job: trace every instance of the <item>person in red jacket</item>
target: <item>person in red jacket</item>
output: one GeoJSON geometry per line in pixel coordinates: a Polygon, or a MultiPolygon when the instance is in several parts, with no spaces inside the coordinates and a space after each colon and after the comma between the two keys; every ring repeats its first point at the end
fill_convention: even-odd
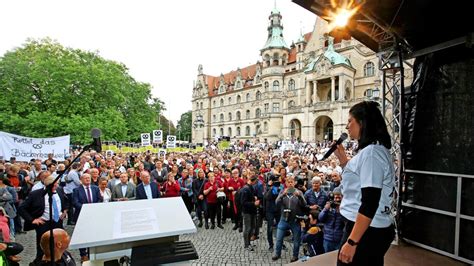
{"type": "Polygon", "coordinates": [[[244,179],[240,178],[240,174],[239,170],[236,168],[232,170],[232,178],[229,182],[228,189],[230,193],[231,208],[234,210],[235,224],[233,228],[231,229],[235,230],[239,229],[239,233],[243,231],[243,227],[242,218],[240,211],[236,203],[235,198],[236,193],[245,185],[244,179]]]}
{"type": "Polygon", "coordinates": [[[168,175],[168,180],[164,183],[163,187],[164,197],[176,197],[180,196],[180,186],[177,181],[176,183],[175,176],[176,175],[172,172],[171,171],[168,175]]]}
{"type": "Polygon", "coordinates": [[[218,206],[217,197],[217,191],[223,191],[224,189],[221,182],[216,180],[213,172],[208,173],[208,182],[204,186],[204,190],[203,192],[206,197],[211,223],[211,229],[215,229],[215,219],[217,213],[217,223],[219,228],[223,229],[223,226],[221,224],[221,213],[220,206],[218,206]]]}

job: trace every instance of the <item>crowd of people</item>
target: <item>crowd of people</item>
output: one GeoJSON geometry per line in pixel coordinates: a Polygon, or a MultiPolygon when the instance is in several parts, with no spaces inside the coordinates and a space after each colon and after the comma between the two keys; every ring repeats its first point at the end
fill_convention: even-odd
{"type": "MultiPolygon", "coordinates": [[[[265,220],[269,250],[275,249],[274,260],[278,259],[284,246],[283,237],[291,232],[293,239],[293,261],[298,258],[300,244],[303,243],[305,252],[311,256],[337,249],[342,233],[341,223],[337,210],[340,199],[338,187],[340,183],[342,170],[334,159],[322,162],[317,161],[317,155],[327,150],[328,142],[314,144],[294,142],[294,149],[282,151],[276,144],[242,142],[234,142],[231,149],[220,150],[211,144],[201,153],[170,153],[164,159],[148,152],[140,154],[117,154],[110,156],[92,151],[86,152],[79,158],[75,157],[79,151],[73,151],[71,158],[58,162],[51,157],[44,161],[17,162],[13,157],[7,162],[0,162],[0,230],[5,242],[14,241],[15,234],[34,229],[36,233],[37,249],[36,263],[40,262],[44,254],[41,248],[41,236],[51,228],[63,228],[63,222],[72,225],[76,223],[83,204],[103,202],[150,199],[165,197],[181,197],[190,215],[196,220],[197,226],[212,230],[217,228],[222,229],[225,223],[233,223],[233,230],[243,233],[244,247],[249,251],[253,250],[252,241],[259,239],[259,232],[265,220]],[[49,202],[39,199],[47,196],[43,190],[59,175],[63,176],[54,187],[53,206],[53,223],[49,223],[49,202]],[[276,240],[272,234],[276,230],[276,240]]],[[[80,249],[81,261],[88,260],[88,249],[80,249]]],[[[353,147],[348,148],[350,155],[353,147]]]]}

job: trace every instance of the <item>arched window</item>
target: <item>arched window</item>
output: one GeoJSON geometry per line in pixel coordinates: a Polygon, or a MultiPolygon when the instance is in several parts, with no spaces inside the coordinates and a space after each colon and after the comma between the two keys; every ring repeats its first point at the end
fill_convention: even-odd
{"type": "Polygon", "coordinates": [[[262,133],[261,130],[261,129],[260,125],[257,125],[256,128],[256,133],[255,131],[256,135],[258,135],[262,133]]]}
{"type": "Polygon", "coordinates": [[[224,100],[222,99],[220,99],[220,105],[221,107],[224,106],[224,100]]]}
{"type": "Polygon", "coordinates": [[[364,75],[365,77],[374,76],[375,72],[375,68],[374,63],[373,63],[369,61],[370,62],[367,62],[364,66],[364,75]]]}
{"type": "Polygon", "coordinates": [[[266,91],[268,91],[269,87],[269,82],[265,82],[264,85],[265,92],[266,91]]]}
{"type": "Polygon", "coordinates": [[[228,114],[229,121],[232,121],[232,114],[230,111],[228,114]]]}
{"type": "Polygon", "coordinates": [[[255,117],[258,118],[261,116],[261,112],[260,108],[257,108],[255,112],[255,117]]]}
{"type": "Polygon", "coordinates": [[[295,103],[292,99],[290,102],[289,100],[288,107],[288,108],[292,108],[295,107],[295,103]]]}
{"type": "Polygon", "coordinates": [[[275,91],[279,91],[280,89],[279,85],[279,81],[274,81],[273,84],[272,90],[275,91]]]}
{"type": "Polygon", "coordinates": [[[239,95],[237,95],[237,103],[240,103],[241,101],[241,96],[239,95]]]}
{"type": "Polygon", "coordinates": [[[238,136],[242,135],[241,134],[241,132],[240,127],[237,127],[236,130],[237,131],[236,134],[238,136]]]}
{"type": "Polygon", "coordinates": [[[237,111],[236,116],[236,120],[239,120],[237,121],[241,120],[241,112],[239,111],[237,111]]]}
{"type": "Polygon", "coordinates": [[[250,126],[247,126],[245,131],[245,135],[248,136],[250,136],[250,126]]]}
{"type": "Polygon", "coordinates": [[[229,97],[228,99],[228,103],[229,105],[232,104],[232,97],[229,97]]]}
{"type": "Polygon", "coordinates": [[[220,128],[220,136],[224,136],[224,129],[222,128],[220,128]]]}
{"type": "Polygon", "coordinates": [[[214,100],[213,103],[213,107],[216,107],[216,100],[214,100]]]}
{"type": "Polygon", "coordinates": [[[230,126],[228,129],[228,135],[227,136],[231,137],[232,135],[232,130],[230,126]]]}
{"type": "Polygon", "coordinates": [[[225,85],[221,85],[219,88],[219,94],[226,92],[225,91],[225,85]]]}
{"type": "Polygon", "coordinates": [[[213,115],[213,122],[216,122],[216,115],[213,115]]]}
{"type": "Polygon", "coordinates": [[[246,96],[246,100],[247,102],[250,101],[251,97],[250,98],[250,93],[247,93],[246,96]]]}
{"type": "Polygon", "coordinates": [[[266,122],[264,122],[264,132],[267,132],[268,130],[268,123],[266,122]]]}
{"type": "Polygon", "coordinates": [[[258,91],[256,93],[256,100],[261,100],[262,96],[261,98],[261,93],[262,92],[258,91]]]}
{"type": "Polygon", "coordinates": [[[246,119],[250,119],[250,110],[246,110],[246,119]]]}
{"type": "Polygon", "coordinates": [[[288,84],[288,90],[290,91],[295,90],[295,81],[292,79],[291,78],[288,84]]]}
{"type": "Polygon", "coordinates": [[[221,113],[220,116],[220,120],[221,122],[224,121],[224,114],[221,113]]]}
{"type": "Polygon", "coordinates": [[[237,81],[235,87],[236,89],[240,89],[241,87],[241,82],[239,81],[237,81]]]}
{"type": "Polygon", "coordinates": [[[216,129],[214,127],[213,132],[213,136],[216,136],[216,129]]]}

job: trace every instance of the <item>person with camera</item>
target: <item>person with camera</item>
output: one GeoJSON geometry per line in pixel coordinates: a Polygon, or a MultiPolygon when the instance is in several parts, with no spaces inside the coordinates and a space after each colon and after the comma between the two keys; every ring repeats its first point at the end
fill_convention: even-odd
{"type": "Polygon", "coordinates": [[[375,102],[364,101],[351,107],[346,128],[351,139],[358,140],[357,154],[349,161],[342,144],[338,145],[335,153],[344,169],[342,176],[342,192],[344,196],[340,208],[340,212],[344,218],[345,225],[342,240],[342,246],[339,251],[338,260],[338,265],[383,265],[385,255],[395,235],[391,212],[395,179],[395,174],[392,155],[390,153],[391,141],[384,118],[379,108],[379,104],[375,102]]]}
{"type": "Polygon", "coordinates": [[[336,187],[333,192],[330,193],[328,197],[328,201],[319,215],[319,221],[324,224],[323,230],[324,236],[324,240],[323,244],[325,252],[329,252],[340,248],[341,240],[344,226],[343,219],[339,208],[342,200],[342,196],[340,188],[336,187]]]}
{"type": "Polygon", "coordinates": [[[244,248],[249,251],[253,251],[252,245],[250,247],[251,234],[255,231],[256,227],[256,219],[257,209],[260,204],[260,200],[257,198],[256,193],[254,186],[257,183],[258,177],[253,171],[247,180],[247,184],[241,189],[240,194],[240,199],[242,211],[244,230],[243,234],[244,240],[244,248]]]}
{"type": "Polygon", "coordinates": [[[279,223],[280,217],[280,210],[276,204],[276,199],[281,191],[283,190],[283,186],[277,177],[270,172],[269,173],[266,189],[264,196],[263,204],[264,206],[267,224],[267,239],[269,246],[269,250],[273,251],[274,244],[273,239],[273,226],[279,223]]]}
{"type": "Polygon", "coordinates": [[[309,224],[307,226],[305,220],[301,220],[302,236],[302,241],[304,248],[306,254],[311,257],[322,254],[324,253],[323,240],[323,234],[322,230],[318,225],[318,221],[319,211],[313,210],[309,212],[308,220],[309,224]]]}
{"type": "Polygon", "coordinates": [[[275,252],[272,258],[273,262],[277,260],[281,257],[281,253],[285,231],[289,229],[291,230],[293,237],[293,255],[291,259],[291,263],[298,260],[299,249],[301,241],[301,231],[297,216],[303,216],[306,208],[306,201],[301,191],[295,188],[295,178],[289,175],[286,179],[286,188],[279,195],[276,200],[276,204],[281,204],[281,216],[277,228],[277,239],[275,252]]]}
{"type": "Polygon", "coordinates": [[[304,196],[310,210],[322,210],[328,199],[326,192],[321,189],[321,179],[319,176],[315,176],[312,180],[312,189],[309,190],[305,192],[304,196]]]}

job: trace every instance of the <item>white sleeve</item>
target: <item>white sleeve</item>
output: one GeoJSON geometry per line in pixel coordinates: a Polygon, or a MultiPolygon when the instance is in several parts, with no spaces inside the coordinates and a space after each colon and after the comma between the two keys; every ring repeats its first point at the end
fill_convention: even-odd
{"type": "Polygon", "coordinates": [[[383,184],[384,172],[384,163],[379,156],[374,155],[374,150],[370,150],[368,154],[366,154],[362,161],[360,169],[360,176],[361,188],[369,187],[382,188],[383,184]]]}

